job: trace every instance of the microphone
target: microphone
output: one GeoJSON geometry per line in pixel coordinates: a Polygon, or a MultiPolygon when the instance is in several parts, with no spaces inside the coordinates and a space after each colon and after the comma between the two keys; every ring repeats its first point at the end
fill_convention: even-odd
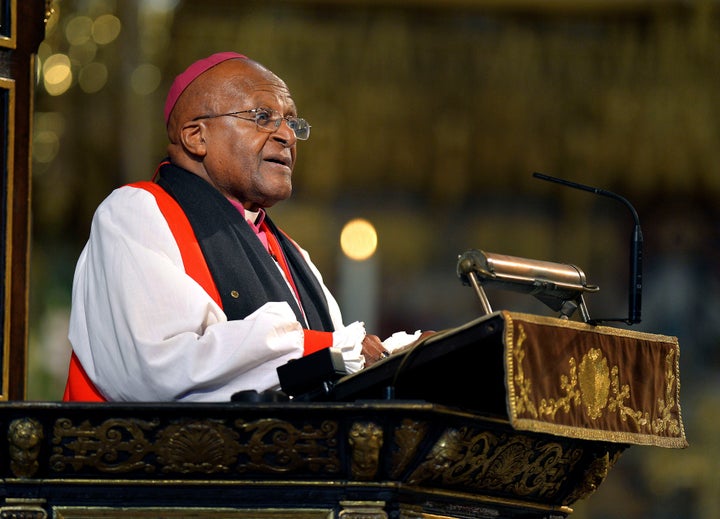
{"type": "Polygon", "coordinates": [[[586,191],[617,200],[624,204],[630,211],[634,220],[634,227],[630,239],[630,259],[629,280],[628,319],[619,318],[593,319],[593,323],[612,321],[624,322],[628,324],[635,324],[641,321],[642,266],[642,250],[643,238],[638,215],[635,209],[627,199],[613,192],[598,188],[589,186],[536,172],[534,172],[532,177],[560,184],[564,186],[586,191]]]}

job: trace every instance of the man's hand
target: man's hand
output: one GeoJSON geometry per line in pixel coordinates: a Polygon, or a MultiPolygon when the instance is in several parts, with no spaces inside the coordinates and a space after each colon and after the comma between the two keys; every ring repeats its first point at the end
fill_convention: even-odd
{"type": "Polygon", "coordinates": [[[419,337],[414,341],[403,346],[393,349],[392,354],[402,353],[409,350],[413,348],[417,345],[422,342],[427,338],[439,332],[429,330],[421,333],[419,337]]]}
{"type": "Polygon", "coordinates": [[[388,353],[383,346],[379,337],[368,333],[362,341],[362,353],[365,358],[365,367],[368,367],[385,357],[388,353]]]}

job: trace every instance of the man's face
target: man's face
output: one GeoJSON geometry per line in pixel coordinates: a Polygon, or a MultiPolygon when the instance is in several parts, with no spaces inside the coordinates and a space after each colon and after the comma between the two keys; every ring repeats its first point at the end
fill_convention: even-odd
{"type": "MultiPolygon", "coordinates": [[[[258,129],[253,119],[254,113],[239,114],[245,119],[229,116],[203,119],[197,122],[204,124],[204,138],[207,151],[203,163],[209,181],[228,198],[239,201],[246,209],[255,210],[262,207],[269,207],[291,195],[292,189],[292,173],[295,163],[297,138],[284,120],[273,133],[258,129]]],[[[212,115],[262,108],[271,110],[283,116],[297,115],[295,105],[285,84],[271,72],[244,61],[233,60],[220,64],[212,77],[219,76],[224,86],[218,89],[217,101],[213,102],[212,115]]]]}

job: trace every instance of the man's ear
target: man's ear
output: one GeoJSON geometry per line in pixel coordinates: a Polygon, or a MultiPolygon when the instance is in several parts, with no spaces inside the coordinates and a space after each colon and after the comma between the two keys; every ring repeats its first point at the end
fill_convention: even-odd
{"type": "Polygon", "coordinates": [[[205,126],[202,121],[190,121],[184,125],[180,131],[180,139],[183,147],[191,154],[200,157],[204,157],[208,151],[205,142],[205,126]]]}

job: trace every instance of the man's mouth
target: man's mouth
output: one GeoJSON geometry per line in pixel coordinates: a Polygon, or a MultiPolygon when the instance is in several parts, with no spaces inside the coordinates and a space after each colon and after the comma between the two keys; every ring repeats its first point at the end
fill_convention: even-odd
{"type": "Polygon", "coordinates": [[[279,156],[275,156],[273,157],[268,157],[264,159],[265,161],[285,166],[289,168],[291,168],[292,163],[290,158],[284,158],[279,156]]]}

